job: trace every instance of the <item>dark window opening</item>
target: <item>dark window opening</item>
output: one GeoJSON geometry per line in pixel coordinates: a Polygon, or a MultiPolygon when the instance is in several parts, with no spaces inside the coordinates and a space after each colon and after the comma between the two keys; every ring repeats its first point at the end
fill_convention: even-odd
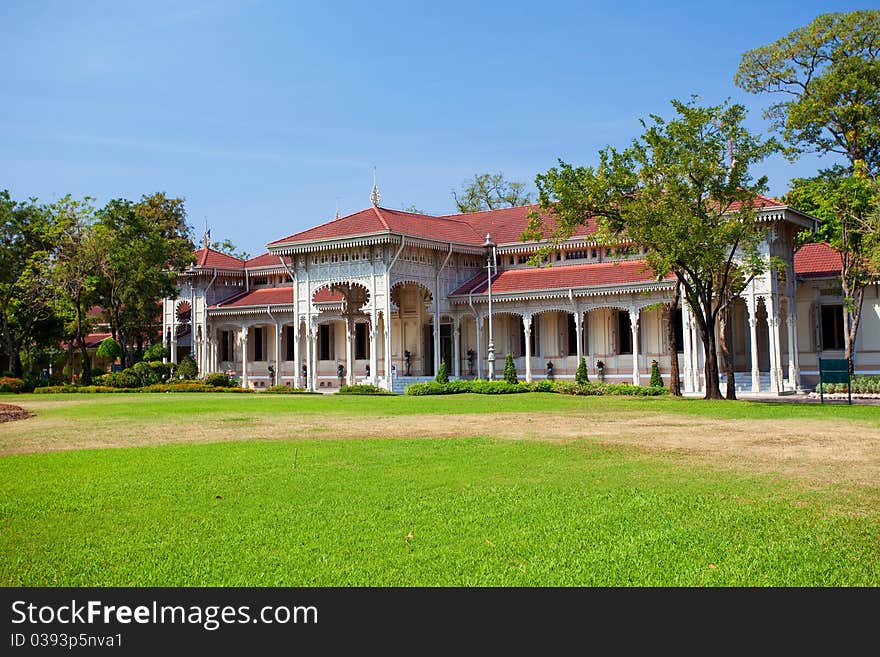
{"type": "Polygon", "coordinates": [[[532,328],[530,336],[530,348],[532,356],[540,356],[539,350],[540,346],[539,331],[540,324],[539,319],[540,315],[537,315],[532,318],[532,328]]]}
{"type": "Polygon", "coordinates": [[[684,353],[683,326],[683,320],[681,312],[675,312],[673,316],[674,330],[674,336],[675,352],[684,353]]]}
{"type": "Polygon", "coordinates": [[[569,313],[567,316],[568,320],[567,352],[569,356],[577,354],[577,334],[575,318],[574,314],[569,313]]]}
{"type": "Polygon", "coordinates": [[[221,336],[221,361],[228,362],[233,361],[231,343],[231,331],[222,331],[221,336]]]}
{"type": "Polygon", "coordinates": [[[319,327],[318,344],[319,360],[325,361],[332,360],[331,329],[331,325],[327,324],[321,324],[319,327]]]}
{"type": "Polygon", "coordinates": [[[518,341],[517,345],[518,350],[512,355],[515,357],[521,357],[525,355],[525,331],[523,322],[521,318],[516,320],[518,325],[518,341]]]}
{"type": "Polygon", "coordinates": [[[821,308],[821,341],[823,350],[841,350],[845,349],[844,336],[843,305],[823,305],[821,308]]]}
{"type": "Polygon", "coordinates": [[[295,360],[295,331],[294,327],[286,327],[286,353],[285,358],[287,361],[291,361],[295,360]]]}
{"type": "Polygon", "coordinates": [[[631,325],[629,313],[624,311],[618,311],[617,315],[618,341],[618,354],[632,354],[632,344],[631,325]]]}
{"type": "Polygon", "coordinates": [[[355,360],[365,360],[369,358],[369,346],[368,325],[364,323],[357,323],[355,326],[355,360]]]}
{"type": "Polygon", "coordinates": [[[260,361],[265,360],[264,345],[264,328],[260,327],[254,328],[254,361],[260,361]]]}

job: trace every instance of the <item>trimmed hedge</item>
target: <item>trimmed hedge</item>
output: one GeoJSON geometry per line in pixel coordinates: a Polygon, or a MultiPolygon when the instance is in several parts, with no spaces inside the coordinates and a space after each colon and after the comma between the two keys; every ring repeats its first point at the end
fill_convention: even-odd
{"type": "Polygon", "coordinates": [[[314,392],[303,388],[296,388],[291,386],[279,385],[267,387],[263,392],[274,394],[310,394],[315,395],[323,393],[314,392]]]}
{"type": "Polygon", "coordinates": [[[635,386],[629,383],[613,384],[591,383],[578,384],[574,382],[542,380],[530,383],[521,383],[513,384],[503,380],[495,380],[491,381],[475,379],[454,381],[444,384],[433,382],[410,384],[406,389],[406,394],[412,396],[455,394],[469,393],[478,394],[514,394],[532,392],[540,392],[586,396],[618,395],[625,396],[657,396],[668,394],[668,389],[657,387],[635,386]]]}
{"type": "Polygon", "coordinates": [[[34,393],[41,394],[70,393],[137,393],[141,392],[154,393],[220,392],[231,393],[254,393],[254,389],[235,388],[210,386],[197,382],[187,381],[174,384],[156,384],[141,388],[117,388],[106,386],[75,386],[71,385],[57,386],[51,386],[35,389],[34,393]]]}
{"type": "Polygon", "coordinates": [[[205,376],[203,380],[204,384],[216,387],[232,387],[238,385],[236,380],[228,374],[218,372],[214,373],[210,373],[205,376]]]}
{"type": "MultiPolygon", "coordinates": [[[[340,387],[337,394],[358,395],[393,395],[394,393],[374,385],[366,384],[361,384],[350,386],[345,385],[340,387]]],[[[437,385],[445,385],[443,384],[434,384],[437,385]]]]}

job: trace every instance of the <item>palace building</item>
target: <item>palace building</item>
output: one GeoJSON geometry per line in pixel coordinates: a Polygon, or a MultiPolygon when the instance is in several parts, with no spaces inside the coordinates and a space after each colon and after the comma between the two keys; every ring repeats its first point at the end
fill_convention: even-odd
{"type": "MultiPolygon", "coordinates": [[[[647,383],[655,359],[668,383],[669,347],[662,305],[672,297],[673,278],[657,276],[647,267],[639,245],[602,246],[592,239],[597,226],[589,223],[553,251],[544,267],[529,266],[528,260],[543,243],[519,241],[534,205],[441,217],[382,208],[374,186],[371,207],[268,243],[265,254],[245,261],[211,249],[207,238],[188,271],[180,272],[178,296],[163,300],[163,338],[174,362],[191,354],[202,373],[227,372],[239,378],[242,386],[260,389],[277,383],[320,391],[346,384],[369,382],[394,391],[434,375],[444,360],[452,377],[488,378],[490,335],[495,357],[495,377],[500,376],[507,353],[512,355],[521,379],[573,378],[581,356],[586,359],[591,381],[647,383]]],[[[733,305],[730,342],[738,391],[782,394],[813,387],[818,379],[818,357],[842,357],[844,320],[839,254],[822,243],[795,248],[796,233],[814,228],[816,219],[770,198],[760,197],[755,219],[767,227],[760,252],[786,262],[785,272],[767,274],[753,281],[733,305]]],[[[704,387],[702,344],[686,303],[671,320],[684,391],[699,392],[704,387]]],[[[856,350],[857,373],[880,374],[880,300],[876,283],[868,290],[856,350]]]]}

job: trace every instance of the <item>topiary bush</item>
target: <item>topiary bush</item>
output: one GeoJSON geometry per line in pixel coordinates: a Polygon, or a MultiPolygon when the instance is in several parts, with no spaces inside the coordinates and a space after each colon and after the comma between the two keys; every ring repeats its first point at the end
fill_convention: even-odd
{"type": "Polygon", "coordinates": [[[133,372],[131,368],[118,372],[113,372],[102,375],[94,379],[94,384],[100,387],[123,388],[138,388],[142,387],[140,380],[133,372]]]}
{"type": "Polygon", "coordinates": [[[652,360],[651,367],[651,373],[649,385],[652,387],[663,387],[663,383],[662,378],[660,372],[659,365],[657,360],[652,360]]]}
{"type": "Polygon", "coordinates": [[[576,383],[581,384],[585,384],[589,382],[588,370],[585,358],[582,357],[580,360],[576,371],[575,378],[576,383]]]}
{"type": "Polygon", "coordinates": [[[511,384],[506,381],[462,380],[441,384],[436,382],[418,383],[407,386],[405,394],[411,396],[437,395],[466,393],[483,394],[512,394],[534,392],[565,394],[583,396],[615,395],[636,396],[657,396],[667,394],[667,389],[660,387],[635,386],[631,384],[594,384],[590,383],[580,384],[570,381],[555,381],[545,380],[528,383],[511,384]]]}
{"type": "Polygon", "coordinates": [[[274,394],[308,394],[317,395],[322,393],[315,392],[302,388],[296,388],[291,386],[279,385],[274,385],[265,389],[264,392],[274,394]]]}
{"type": "Polygon", "coordinates": [[[449,375],[448,368],[446,364],[445,360],[442,360],[439,367],[435,380],[438,383],[445,384],[449,382],[449,375]]]}
{"type": "Polygon", "coordinates": [[[116,340],[111,337],[106,337],[99,345],[96,351],[96,355],[101,358],[114,360],[121,356],[122,351],[116,340]]]}
{"type": "Polygon", "coordinates": [[[147,363],[153,372],[153,376],[154,382],[166,382],[171,378],[173,365],[170,363],[166,363],[159,361],[151,361],[147,363]]]}
{"type": "Polygon", "coordinates": [[[508,353],[506,356],[503,377],[504,381],[510,384],[517,384],[518,382],[517,373],[512,354],[508,353]]]}

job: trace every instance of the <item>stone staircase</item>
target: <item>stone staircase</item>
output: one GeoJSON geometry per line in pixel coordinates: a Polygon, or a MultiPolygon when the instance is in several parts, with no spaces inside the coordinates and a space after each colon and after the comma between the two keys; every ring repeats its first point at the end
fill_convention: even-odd
{"type": "MultiPolygon", "coordinates": [[[[747,394],[752,392],[752,382],[751,373],[747,372],[735,372],[735,389],[737,393],[743,393],[747,394]]],[[[765,394],[770,394],[770,372],[761,372],[759,377],[760,385],[760,393],[765,394]]],[[[783,392],[794,392],[794,387],[790,384],[788,379],[783,379],[783,392]]],[[[726,375],[720,374],[720,387],[723,392],[726,388],[726,375]]]]}

